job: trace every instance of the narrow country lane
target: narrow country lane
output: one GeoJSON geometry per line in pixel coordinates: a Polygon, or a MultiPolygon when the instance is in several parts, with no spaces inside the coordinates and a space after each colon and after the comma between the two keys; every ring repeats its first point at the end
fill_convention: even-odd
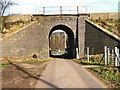
{"type": "Polygon", "coordinates": [[[102,82],[97,79],[91,74],[79,65],[70,60],[66,59],[62,59],[56,58],[58,59],[51,60],[49,64],[47,65],[45,70],[43,72],[35,87],[36,88],[106,88],[106,87],[102,82]]]}

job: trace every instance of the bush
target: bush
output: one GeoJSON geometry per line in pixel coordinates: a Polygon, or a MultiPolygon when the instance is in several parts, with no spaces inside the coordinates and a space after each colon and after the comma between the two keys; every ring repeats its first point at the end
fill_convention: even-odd
{"type": "Polygon", "coordinates": [[[103,19],[99,19],[100,23],[104,23],[103,19]]]}
{"type": "Polygon", "coordinates": [[[113,19],[107,19],[105,20],[111,23],[113,22],[113,19]]]}
{"type": "Polygon", "coordinates": [[[109,26],[108,29],[108,31],[112,32],[112,26],[109,26]]]}
{"type": "Polygon", "coordinates": [[[95,57],[92,57],[90,58],[92,63],[96,62],[95,61],[95,57]]]}

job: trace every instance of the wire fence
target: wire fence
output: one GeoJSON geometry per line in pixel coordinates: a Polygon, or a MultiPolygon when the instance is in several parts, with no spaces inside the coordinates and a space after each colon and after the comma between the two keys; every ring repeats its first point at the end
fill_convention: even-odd
{"type": "Polygon", "coordinates": [[[83,13],[87,13],[87,7],[85,6],[51,6],[47,7],[43,7],[35,8],[35,14],[41,14],[45,15],[50,14],[74,14],[83,13]]]}
{"type": "Polygon", "coordinates": [[[95,55],[90,55],[90,50],[89,49],[91,48],[87,47],[87,59],[86,57],[87,61],[88,62],[92,62],[104,65],[112,66],[116,66],[116,67],[120,66],[120,55],[119,51],[120,51],[118,47],[116,47],[113,49],[111,49],[106,46],[104,48],[104,53],[97,56],[98,55],[93,56],[95,55]]]}

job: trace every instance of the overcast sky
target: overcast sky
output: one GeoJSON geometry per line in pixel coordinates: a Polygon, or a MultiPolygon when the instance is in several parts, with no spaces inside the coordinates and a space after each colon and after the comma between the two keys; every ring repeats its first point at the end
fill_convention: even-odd
{"type": "MultiPolygon", "coordinates": [[[[6,11],[6,14],[29,14],[38,13],[42,13],[42,8],[40,7],[46,6],[44,7],[52,6],[87,6],[87,12],[89,13],[108,12],[118,12],[118,3],[120,0],[11,0],[17,3],[19,5],[13,6],[6,11]]],[[[66,10],[68,9],[69,10],[71,9],[76,10],[76,7],[65,8],[63,7],[65,11],[66,10]]],[[[53,7],[53,9],[59,10],[59,7],[53,7]]],[[[79,10],[80,13],[81,11],[83,9],[85,10],[85,8],[84,8],[80,9],[79,10]]],[[[47,9],[46,10],[46,11],[50,9],[51,8],[47,9]]]]}

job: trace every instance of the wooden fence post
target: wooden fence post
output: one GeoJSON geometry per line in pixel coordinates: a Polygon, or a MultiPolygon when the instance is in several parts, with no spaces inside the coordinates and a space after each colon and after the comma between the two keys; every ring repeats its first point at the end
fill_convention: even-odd
{"type": "Polygon", "coordinates": [[[107,63],[107,46],[105,46],[104,49],[104,58],[105,56],[104,61],[105,66],[107,63]]]}
{"type": "Polygon", "coordinates": [[[112,66],[114,63],[114,49],[112,49],[112,66]]]}
{"type": "Polygon", "coordinates": [[[109,65],[109,57],[110,49],[108,47],[107,52],[107,65],[109,65]]]}
{"type": "Polygon", "coordinates": [[[118,61],[117,59],[118,63],[118,67],[119,65],[120,60],[119,55],[119,47],[117,50],[117,57],[118,61]]]}
{"type": "Polygon", "coordinates": [[[117,47],[115,47],[115,66],[119,65],[117,63],[117,47]]]}
{"type": "Polygon", "coordinates": [[[89,63],[89,47],[87,47],[87,60],[89,63]]]}
{"type": "Polygon", "coordinates": [[[76,59],[79,59],[78,47],[77,49],[76,47],[76,59]]]}

